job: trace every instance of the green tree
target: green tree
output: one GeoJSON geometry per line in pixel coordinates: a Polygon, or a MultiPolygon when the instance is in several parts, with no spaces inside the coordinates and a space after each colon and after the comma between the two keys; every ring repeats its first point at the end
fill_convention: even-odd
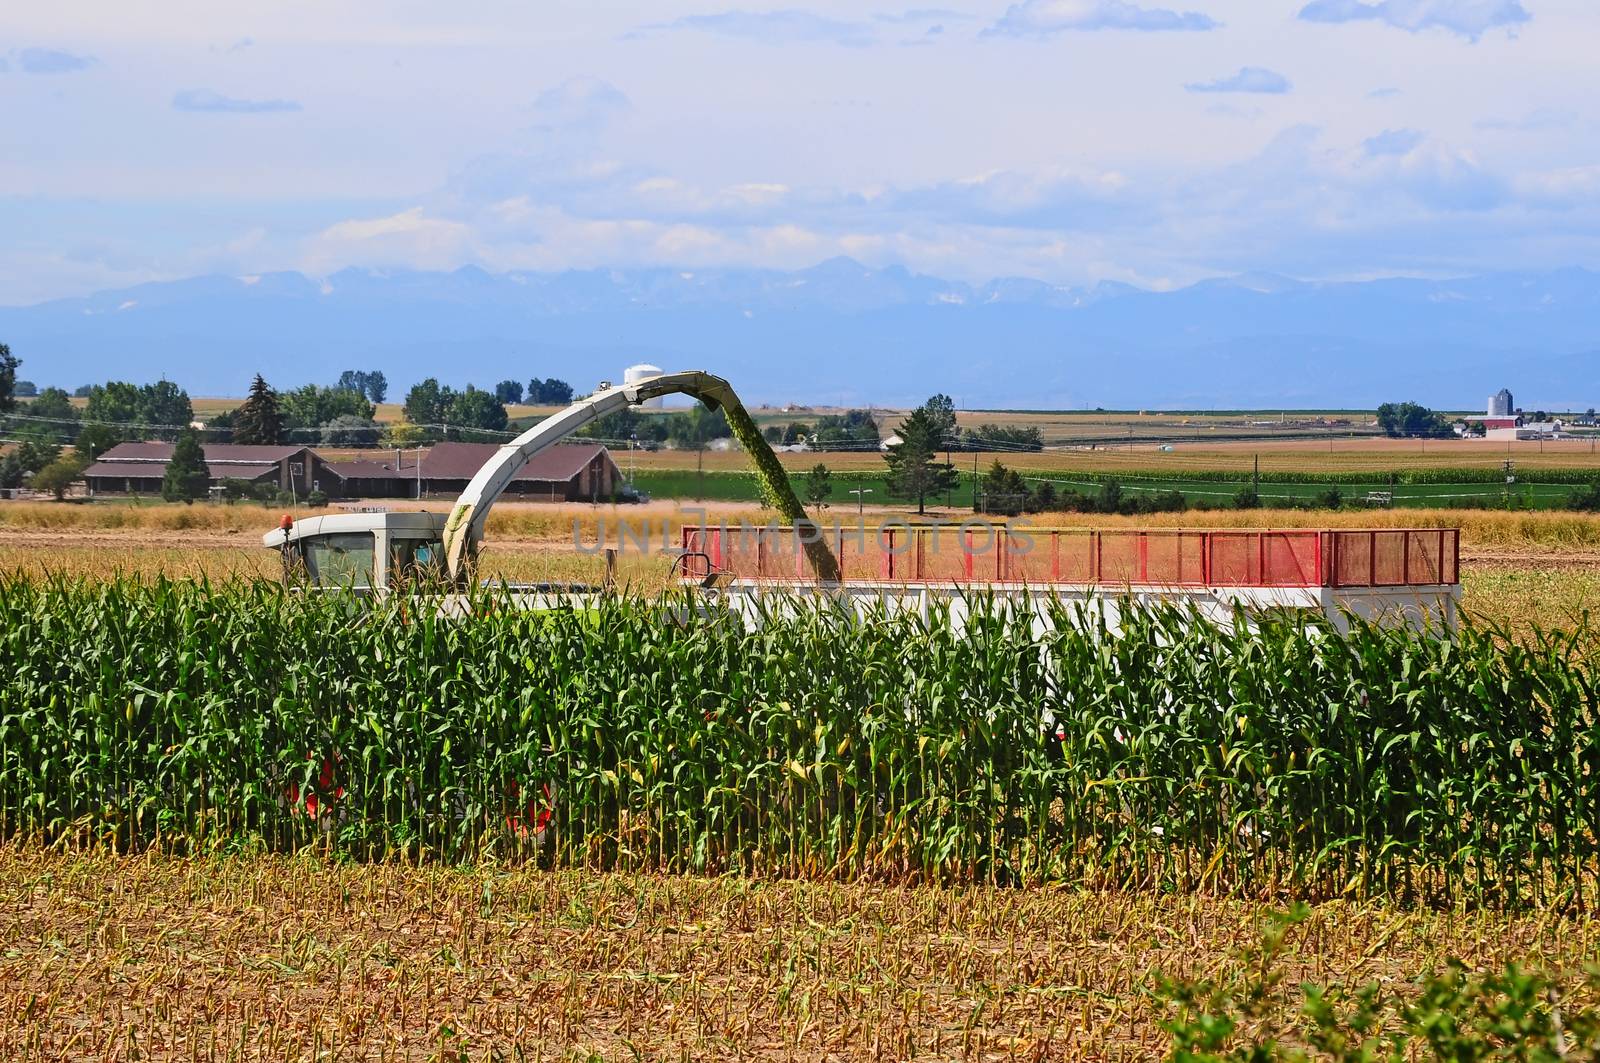
{"type": "Polygon", "coordinates": [[[137,408],[137,419],[145,424],[187,428],[194,419],[191,400],[187,392],[172,382],[163,379],[154,384],[142,386],[139,390],[137,408]]]}
{"type": "Polygon", "coordinates": [[[667,427],[667,438],[673,445],[692,448],[702,446],[714,439],[727,438],[732,434],[725,415],[720,408],[714,411],[697,404],[687,411],[669,416],[667,427]]]}
{"type": "Polygon", "coordinates": [[[1412,402],[1382,404],[1377,411],[1377,419],[1380,429],[1389,437],[1418,438],[1453,438],[1454,432],[1445,418],[1428,408],[1412,402]]]}
{"type": "Polygon", "coordinates": [[[154,384],[140,386],[120,380],[90,387],[83,416],[84,421],[129,425],[124,434],[135,438],[173,434],[187,427],[193,419],[192,403],[186,391],[170,381],[162,380],[154,384]]]}
{"type": "Polygon", "coordinates": [[[1029,505],[1030,495],[1027,485],[1016,470],[1007,468],[997,458],[991,465],[982,482],[982,500],[984,512],[1013,516],[1022,513],[1029,505]]]}
{"type": "Polygon", "coordinates": [[[374,421],[349,414],[342,414],[323,424],[318,431],[320,441],[327,445],[350,446],[362,446],[374,444],[378,441],[382,430],[374,421]]]}
{"type": "Polygon", "coordinates": [[[435,378],[429,377],[413,386],[408,392],[402,409],[406,420],[419,427],[430,428],[446,421],[449,410],[455,396],[453,390],[440,384],[435,378]]]}
{"type": "Polygon", "coordinates": [[[16,373],[22,361],[12,354],[8,345],[0,343],[0,412],[9,412],[15,405],[16,373]]]}
{"type": "Polygon", "coordinates": [[[140,395],[138,386],[122,381],[109,381],[103,385],[95,385],[90,388],[84,413],[84,420],[106,423],[125,424],[137,421],[140,413],[140,395]]]}
{"type": "Polygon", "coordinates": [[[277,394],[258,372],[253,381],[246,400],[233,414],[232,442],[237,444],[276,445],[282,442],[284,421],[277,394]]]}
{"type": "Polygon", "coordinates": [[[512,405],[522,403],[524,392],[523,384],[514,380],[503,380],[495,386],[494,393],[497,400],[504,404],[512,405]]]}
{"type": "Polygon", "coordinates": [[[1043,440],[1039,427],[1016,427],[982,423],[977,429],[968,429],[961,433],[953,449],[960,449],[980,451],[989,450],[1017,451],[1022,450],[1038,451],[1043,449],[1043,440]]]}
{"type": "Polygon", "coordinates": [[[406,420],[390,422],[384,430],[380,441],[385,447],[400,448],[417,446],[427,439],[427,432],[406,420]]]}
{"type": "Polygon", "coordinates": [[[43,390],[27,404],[27,411],[30,416],[54,419],[60,421],[77,421],[80,415],[68,395],[62,388],[48,387],[43,390]]]}
{"type": "Polygon", "coordinates": [[[35,474],[30,485],[35,489],[51,492],[58,501],[63,500],[66,492],[72,483],[78,480],[89,463],[82,455],[72,450],[62,454],[35,474]]]}
{"type": "Polygon", "coordinates": [[[504,405],[490,392],[480,390],[469,384],[465,390],[453,396],[445,418],[451,426],[450,435],[482,440],[486,433],[504,433],[508,423],[508,417],[504,405]]]}
{"type": "Polygon", "coordinates": [[[0,462],[0,488],[16,488],[22,486],[31,477],[56,460],[60,453],[60,447],[48,439],[31,432],[24,431],[17,434],[25,437],[0,462]]]}
{"type": "Polygon", "coordinates": [[[939,433],[944,446],[948,447],[957,435],[957,424],[953,400],[948,396],[941,393],[931,396],[923,406],[939,433]]]}
{"type": "Polygon", "coordinates": [[[1093,504],[1093,511],[1103,513],[1115,514],[1121,512],[1124,506],[1122,486],[1118,480],[1110,479],[1102,483],[1093,504]]]}
{"type": "Polygon", "coordinates": [[[536,377],[530,381],[525,393],[526,402],[535,405],[565,405],[571,402],[573,397],[573,388],[564,381],[554,378],[541,379],[536,377]]]}
{"type": "Polygon", "coordinates": [[[832,495],[832,474],[825,464],[818,463],[806,474],[803,484],[803,494],[806,502],[816,507],[819,511],[825,508],[832,495]]]}
{"type": "Polygon", "coordinates": [[[114,429],[109,426],[100,424],[90,424],[81,428],[76,439],[75,448],[79,454],[90,460],[97,459],[100,455],[120,441],[119,437],[114,429]]]}
{"type": "Polygon", "coordinates": [[[179,437],[167,466],[161,489],[163,499],[169,502],[182,501],[188,503],[206,496],[209,476],[198,432],[187,428],[179,437]]]}
{"type": "Polygon", "coordinates": [[[279,396],[285,434],[293,434],[302,441],[314,434],[307,431],[321,428],[340,418],[350,417],[369,423],[375,412],[373,404],[361,391],[342,387],[323,387],[313,384],[308,384],[279,396]]]}
{"type": "Polygon", "coordinates": [[[642,416],[635,407],[627,406],[589,423],[574,434],[582,437],[606,440],[621,441],[636,439],[642,443],[662,443],[668,438],[670,417],[660,415],[642,416]]]}
{"type": "Polygon", "coordinates": [[[917,408],[900,426],[897,432],[903,442],[889,447],[884,456],[889,468],[887,489],[893,496],[916,501],[918,514],[925,513],[926,498],[951,491],[960,479],[952,463],[935,463],[935,455],[942,447],[941,421],[924,408],[917,408]]]}
{"type": "Polygon", "coordinates": [[[365,371],[345,370],[341,374],[335,386],[336,388],[355,392],[363,396],[375,405],[383,402],[387,393],[387,382],[384,374],[380,371],[365,371]]]}
{"type": "MultiPolygon", "coordinates": [[[[818,420],[812,433],[811,444],[815,449],[827,449],[831,446],[876,443],[880,437],[876,421],[870,410],[849,410],[842,414],[821,416],[818,420]]],[[[936,412],[931,430],[936,449],[940,449],[943,429],[936,412]]]]}

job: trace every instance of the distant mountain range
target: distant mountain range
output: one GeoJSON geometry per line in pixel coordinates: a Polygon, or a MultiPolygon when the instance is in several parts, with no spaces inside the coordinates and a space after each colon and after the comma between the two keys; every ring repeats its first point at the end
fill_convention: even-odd
{"type": "Polygon", "coordinates": [[[333,381],[344,368],[383,369],[395,398],[426,375],[458,386],[555,375],[584,390],[637,362],[714,371],[729,377],[748,402],[906,405],[943,390],[966,408],[1344,408],[1408,399],[1450,408],[1474,409],[1505,385],[1527,409],[1600,406],[1600,274],[1582,269],[1484,275],[1447,281],[1402,279],[1317,284],[1268,275],[1243,275],[1159,293],[1110,282],[1080,290],[1012,277],[977,286],[835,258],[795,272],[746,269],[647,269],[491,274],[471,266],[449,273],[350,269],[319,280],[290,272],[248,277],[206,276],[0,310],[0,336],[25,363],[21,376],[44,386],[167,376],[197,395],[241,395],[257,370],[278,386],[333,381]]]}

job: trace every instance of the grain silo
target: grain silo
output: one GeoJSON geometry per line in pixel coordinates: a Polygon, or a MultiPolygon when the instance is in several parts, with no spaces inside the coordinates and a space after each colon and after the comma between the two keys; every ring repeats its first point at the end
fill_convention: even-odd
{"type": "MultiPolygon", "coordinates": [[[[664,371],[659,367],[645,362],[628,367],[624,372],[624,384],[633,384],[651,377],[662,375],[664,371]]],[[[664,397],[658,397],[646,401],[639,406],[645,409],[661,409],[664,404],[664,397]]]]}

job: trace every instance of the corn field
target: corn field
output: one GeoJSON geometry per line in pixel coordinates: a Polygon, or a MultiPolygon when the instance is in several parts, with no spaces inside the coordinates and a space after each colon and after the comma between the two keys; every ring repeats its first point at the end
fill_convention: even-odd
{"type": "Polygon", "coordinates": [[[1348,635],[1299,619],[1223,628],[1169,607],[1128,613],[1119,633],[1061,614],[1043,631],[1026,611],[975,598],[964,626],[939,612],[856,618],[801,599],[775,599],[765,620],[749,627],[691,598],[600,598],[591,608],[524,613],[490,592],[473,600],[471,620],[443,618],[413,599],[372,606],[338,596],[289,596],[271,585],[0,580],[0,834],[79,843],[214,850],[323,848],[358,858],[455,861],[523,857],[574,867],[918,881],[1051,882],[1248,895],[1381,896],[1433,903],[1588,905],[1600,883],[1600,714],[1584,629],[1517,640],[1470,626],[1451,642],[1357,624],[1348,635]]]}

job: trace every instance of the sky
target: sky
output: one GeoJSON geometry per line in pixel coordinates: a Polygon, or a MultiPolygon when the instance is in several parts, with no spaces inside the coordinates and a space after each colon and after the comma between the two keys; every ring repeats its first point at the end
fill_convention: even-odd
{"type": "Polygon", "coordinates": [[[0,9],[0,304],[12,305],[197,274],[251,275],[283,269],[324,277],[345,267],[518,270],[648,266],[801,268],[837,255],[976,283],[1014,274],[1075,286],[1113,280],[1163,290],[1217,275],[1264,271],[1308,279],[1431,276],[1600,265],[1600,5],[1588,0],[916,0],[926,7],[798,0],[776,6],[606,0],[480,0],[474,3],[171,0],[155,5],[78,0],[0,9]]]}

